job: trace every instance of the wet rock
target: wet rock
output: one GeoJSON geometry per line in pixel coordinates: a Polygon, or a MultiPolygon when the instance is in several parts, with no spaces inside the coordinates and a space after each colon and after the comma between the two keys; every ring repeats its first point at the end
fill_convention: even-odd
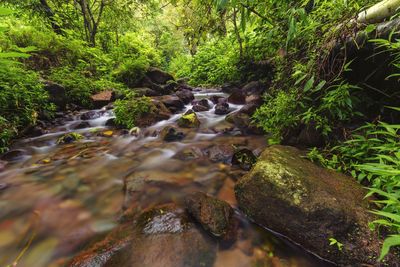
{"type": "Polygon", "coordinates": [[[221,87],[221,91],[225,93],[230,94],[235,91],[239,89],[236,85],[228,83],[226,84],[225,84],[221,87]]]}
{"type": "Polygon", "coordinates": [[[186,148],[178,152],[174,157],[176,159],[178,159],[184,161],[189,161],[198,159],[203,157],[204,155],[200,148],[194,147],[190,148],[186,148]]]}
{"type": "Polygon", "coordinates": [[[179,127],[186,128],[199,128],[200,126],[200,122],[196,114],[192,111],[187,111],[180,119],[179,117],[178,123],[177,121],[179,127]]]}
{"type": "Polygon", "coordinates": [[[367,192],[352,178],[320,167],[301,157],[302,153],[293,147],[273,146],[265,150],[256,164],[250,172],[239,180],[235,188],[235,193],[241,210],[258,224],[284,235],[314,253],[341,266],[360,266],[365,265],[382,266],[386,264],[390,266],[396,266],[396,261],[392,254],[385,263],[376,262],[382,243],[378,232],[372,232],[369,228],[368,223],[376,219],[369,211],[369,200],[364,198],[367,192]],[[334,238],[344,246],[340,249],[330,244],[329,238],[334,238]]]}
{"type": "Polygon", "coordinates": [[[172,112],[174,113],[183,109],[184,108],[184,104],[180,99],[180,98],[176,96],[172,96],[168,95],[170,96],[165,96],[161,98],[160,99],[163,104],[172,112]]]}
{"type": "Polygon", "coordinates": [[[141,117],[137,118],[136,122],[136,126],[142,128],[150,126],[160,121],[169,119],[169,118],[171,114],[169,110],[167,108],[161,101],[153,99],[152,102],[152,106],[149,112],[141,115],[141,117]]]}
{"type": "Polygon", "coordinates": [[[7,189],[9,186],[7,183],[0,183],[0,192],[1,192],[7,189]]]}
{"type": "Polygon", "coordinates": [[[261,95],[266,91],[266,87],[265,84],[259,81],[252,81],[244,86],[242,89],[245,95],[261,95]]]}
{"type": "Polygon", "coordinates": [[[172,142],[181,141],[185,136],[186,135],[182,132],[180,132],[175,128],[170,126],[166,126],[160,133],[160,138],[163,140],[167,142],[172,142]]]}
{"type": "Polygon", "coordinates": [[[67,100],[66,93],[66,89],[62,86],[56,83],[49,81],[45,81],[44,84],[44,89],[49,93],[50,101],[56,105],[60,110],[66,110],[67,100]]]}
{"type": "Polygon", "coordinates": [[[259,106],[255,104],[251,103],[252,104],[247,104],[240,109],[239,112],[242,113],[252,116],[250,115],[253,115],[259,106]]]}
{"type": "Polygon", "coordinates": [[[81,129],[88,128],[90,127],[90,123],[86,121],[82,121],[80,122],[79,122],[71,126],[72,129],[81,129]]]}
{"type": "Polygon", "coordinates": [[[95,119],[100,118],[100,113],[95,111],[89,111],[81,115],[81,120],[91,120],[95,119]]]}
{"type": "Polygon", "coordinates": [[[81,134],[75,133],[68,133],[62,136],[57,140],[57,144],[69,144],[80,140],[84,138],[81,134]]]}
{"type": "Polygon", "coordinates": [[[180,85],[176,82],[171,80],[164,86],[164,91],[171,92],[177,91],[176,90],[179,86],[180,85]]]}
{"type": "Polygon", "coordinates": [[[186,210],[194,217],[197,222],[199,222],[206,231],[217,237],[219,237],[225,240],[234,240],[236,235],[237,223],[235,223],[234,212],[231,206],[227,203],[223,201],[210,196],[202,192],[196,192],[196,193],[189,195],[185,197],[185,202],[186,210]]]}
{"type": "Polygon", "coordinates": [[[99,109],[105,106],[114,101],[115,101],[115,94],[113,91],[109,90],[105,91],[103,91],[97,94],[91,96],[92,103],[95,108],[99,109]]]}
{"type": "Polygon", "coordinates": [[[234,104],[239,104],[237,105],[245,104],[246,102],[246,96],[242,90],[238,89],[235,89],[228,98],[228,102],[234,104]]]}
{"type": "Polygon", "coordinates": [[[37,125],[35,126],[30,127],[25,131],[24,135],[25,134],[32,137],[37,137],[48,133],[49,132],[42,127],[37,125]]]}
{"type": "Polygon", "coordinates": [[[232,158],[232,162],[231,160],[232,165],[236,165],[240,167],[242,169],[247,171],[251,169],[254,164],[256,163],[257,159],[257,158],[253,153],[251,150],[245,148],[237,151],[235,153],[232,158]]]}
{"type": "Polygon", "coordinates": [[[230,111],[229,104],[227,103],[218,103],[215,107],[215,114],[220,115],[225,115],[229,113],[230,111]]]}
{"type": "Polygon", "coordinates": [[[131,224],[127,224],[117,228],[117,229],[113,231],[103,240],[97,243],[90,248],[84,251],[78,255],[72,260],[68,266],[73,267],[78,267],[107,266],[112,267],[127,266],[129,265],[123,265],[123,262],[118,263],[118,259],[125,250],[129,250],[131,244],[131,240],[133,236],[133,228],[131,224]]]}
{"type": "Polygon", "coordinates": [[[246,100],[245,98],[246,104],[254,104],[258,107],[262,105],[264,102],[263,98],[261,97],[263,96],[257,95],[248,95],[250,96],[246,96],[246,100]]]}
{"type": "Polygon", "coordinates": [[[167,84],[168,81],[174,81],[174,77],[170,74],[159,69],[155,68],[151,67],[153,68],[149,68],[145,75],[153,82],[157,84],[161,84],[162,85],[167,84]]]}
{"type": "Polygon", "coordinates": [[[263,134],[263,133],[262,129],[258,128],[252,121],[250,116],[247,114],[240,112],[237,112],[230,114],[224,119],[228,122],[232,123],[244,134],[263,134]]]}
{"type": "Polygon", "coordinates": [[[207,156],[209,157],[211,161],[216,162],[230,163],[231,160],[234,153],[234,149],[232,145],[227,145],[216,145],[210,148],[206,151],[207,156]]]}
{"type": "Polygon", "coordinates": [[[226,121],[223,121],[212,127],[212,130],[216,133],[227,133],[231,132],[234,128],[234,126],[233,124],[226,121]]]}
{"type": "Polygon", "coordinates": [[[200,100],[196,100],[192,102],[193,108],[192,108],[195,112],[199,112],[208,111],[210,108],[210,106],[207,99],[202,99],[200,100]]]}
{"type": "Polygon", "coordinates": [[[8,152],[7,152],[1,156],[1,160],[3,161],[12,162],[16,162],[22,160],[27,154],[25,150],[17,149],[16,150],[12,150],[8,152]]]}
{"type": "Polygon", "coordinates": [[[170,267],[194,267],[201,266],[212,267],[216,257],[217,245],[211,238],[200,230],[191,220],[184,210],[172,205],[166,205],[152,209],[142,214],[137,221],[135,228],[136,233],[129,256],[130,262],[130,266],[151,267],[155,266],[170,267]]]}
{"type": "Polygon", "coordinates": [[[186,89],[181,89],[175,93],[178,98],[185,104],[189,104],[193,99],[194,101],[194,95],[190,90],[186,89]]]}
{"type": "Polygon", "coordinates": [[[215,104],[227,102],[227,99],[225,97],[217,95],[214,95],[209,97],[210,101],[214,103],[215,104]]]}
{"type": "Polygon", "coordinates": [[[0,172],[2,172],[5,168],[7,164],[7,162],[5,161],[1,161],[0,159],[0,172]]]}

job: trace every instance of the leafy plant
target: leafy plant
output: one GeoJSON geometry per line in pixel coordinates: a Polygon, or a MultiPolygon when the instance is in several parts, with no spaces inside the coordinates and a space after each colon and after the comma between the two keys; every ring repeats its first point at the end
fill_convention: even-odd
{"type": "Polygon", "coordinates": [[[121,100],[117,100],[114,105],[115,106],[114,111],[116,118],[116,122],[121,125],[128,127],[129,129],[134,128],[136,124],[138,119],[144,114],[151,112],[154,107],[152,103],[150,98],[146,97],[136,97],[134,93],[131,92],[126,95],[125,99],[121,100]]]}

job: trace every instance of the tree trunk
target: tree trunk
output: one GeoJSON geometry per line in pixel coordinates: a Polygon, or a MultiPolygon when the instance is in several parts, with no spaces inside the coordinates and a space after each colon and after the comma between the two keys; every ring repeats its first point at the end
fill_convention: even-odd
{"type": "Polygon", "coordinates": [[[385,19],[390,17],[396,14],[397,11],[400,6],[400,0],[385,0],[378,3],[366,10],[358,14],[357,21],[358,23],[362,23],[369,24],[381,22],[385,19]]]}
{"type": "Polygon", "coordinates": [[[240,59],[242,62],[243,58],[243,45],[242,38],[241,38],[239,29],[237,25],[237,13],[239,11],[235,8],[234,7],[233,16],[233,20],[234,28],[238,43],[239,43],[239,51],[240,59]]]}
{"type": "Polygon", "coordinates": [[[61,27],[58,24],[55,19],[55,14],[54,12],[48,4],[46,0],[40,0],[40,3],[43,10],[45,14],[48,18],[50,21],[51,26],[54,32],[61,35],[62,33],[61,27]]]}

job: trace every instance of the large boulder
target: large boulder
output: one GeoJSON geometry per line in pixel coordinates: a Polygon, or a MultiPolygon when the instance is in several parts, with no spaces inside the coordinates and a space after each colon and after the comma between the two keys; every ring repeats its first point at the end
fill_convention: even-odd
{"type": "MultiPolygon", "coordinates": [[[[295,148],[282,146],[271,146],[264,151],[256,164],[249,173],[240,179],[235,187],[235,192],[240,209],[249,217],[257,223],[283,235],[323,258],[336,263],[340,266],[384,266],[384,263],[377,262],[382,242],[377,233],[370,230],[368,223],[376,219],[369,211],[369,200],[365,199],[366,191],[352,178],[320,167],[303,158],[301,152],[295,148]],[[329,245],[332,240],[338,241],[335,245],[329,245]]],[[[387,266],[399,266],[393,256],[389,256],[386,262],[387,266]]]]}
{"type": "Polygon", "coordinates": [[[244,86],[242,89],[243,92],[247,95],[261,95],[265,92],[266,88],[265,84],[259,81],[252,81],[244,86]]]}
{"type": "Polygon", "coordinates": [[[170,74],[159,69],[155,68],[148,68],[150,69],[146,72],[146,76],[153,82],[157,84],[165,85],[169,81],[174,81],[174,77],[170,74]]]}
{"type": "Polygon", "coordinates": [[[167,95],[159,98],[160,100],[170,111],[174,113],[183,109],[184,108],[184,104],[180,98],[176,96],[167,95]]]}

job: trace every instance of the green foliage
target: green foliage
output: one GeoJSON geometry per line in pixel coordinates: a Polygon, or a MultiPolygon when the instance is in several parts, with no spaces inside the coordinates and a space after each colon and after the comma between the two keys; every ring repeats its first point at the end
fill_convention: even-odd
{"type": "Polygon", "coordinates": [[[80,134],[73,132],[69,133],[68,133],[62,136],[57,140],[57,144],[66,144],[70,143],[84,139],[84,136],[80,134]]]}
{"type": "Polygon", "coordinates": [[[376,203],[381,209],[373,212],[383,218],[373,222],[373,224],[387,227],[396,234],[387,238],[382,249],[381,260],[387,254],[391,246],[399,245],[400,239],[400,154],[399,150],[400,144],[400,125],[387,124],[383,122],[379,122],[375,124],[368,124],[358,129],[354,132],[349,140],[322,153],[315,149],[308,154],[309,158],[320,163],[325,167],[338,170],[350,174],[361,182],[367,182],[370,188],[370,195],[375,194],[380,196],[376,203]]]}
{"type": "Polygon", "coordinates": [[[343,249],[343,244],[339,242],[339,241],[334,238],[329,238],[329,243],[330,241],[329,245],[332,246],[336,246],[339,251],[342,251],[343,249]]]}
{"type": "Polygon", "coordinates": [[[282,91],[278,91],[277,95],[265,95],[265,101],[266,103],[259,108],[254,115],[253,118],[259,126],[263,128],[265,132],[272,134],[275,139],[280,139],[282,133],[284,129],[291,127],[298,122],[298,115],[296,112],[297,105],[296,102],[296,91],[286,92],[282,91]]]}
{"type": "MultiPolygon", "coordinates": [[[[240,80],[241,76],[238,68],[239,62],[239,56],[237,52],[237,45],[229,38],[224,38],[224,39],[207,43],[199,47],[197,52],[193,57],[191,61],[191,68],[190,73],[185,69],[180,75],[189,73],[190,82],[192,85],[216,85],[234,81],[240,80]]],[[[182,63],[187,64],[187,59],[182,60],[182,63]]],[[[180,69],[179,65],[173,68],[180,69]]],[[[177,62],[172,61],[176,64],[177,62]]]]}
{"type": "Polygon", "coordinates": [[[151,112],[154,107],[152,103],[150,98],[146,97],[136,97],[134,93],[132,91],[126,95],[125,99],[121,100],[117,100],[114,105],[115,105],[114,111],[116,118],[116,122],[121,125],[125,126],[130,129],[135,127],[137,120],[144,114],[151,112]]]}
{"type": "Polygon", "coordinates": [[[116,80],[117,81],[122,83],[131,88],[138,87],[139,83],[143,78],[146,71],[149,67],[149,65],[146,59],[142,57],[135,59],[129,59],[121,64],[113,73],[113,75],[116,80]]]}

